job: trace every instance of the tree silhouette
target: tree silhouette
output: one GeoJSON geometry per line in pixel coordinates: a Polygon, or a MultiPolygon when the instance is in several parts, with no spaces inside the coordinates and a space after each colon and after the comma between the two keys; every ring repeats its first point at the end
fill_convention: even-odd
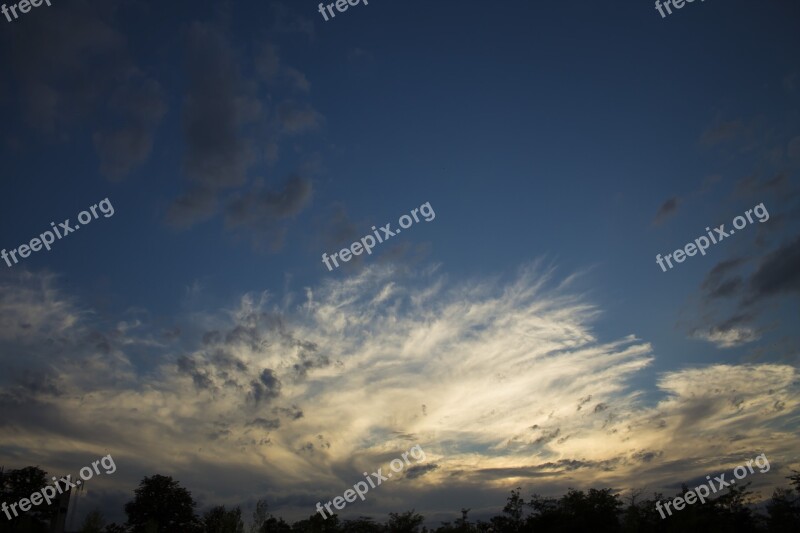
{"type": "Polygon", "coordinates": [[[262,525],[259,533],[291,533],[291,526],[286,522],[282,518],[276,517],[270,514],[266,521],[262,525]]]}
{"type": "Polygon", "coordinates": [[[325,519],[318,513],[313,513],[308,519],[299,521],[292,525],[292,533],[338,533],[341,529],[341,524],[338,515],[334,514],[325,519]]]}
{"type": "Polygon", "coordinates": [[[226,511],[225,506],[216,506],[205,513],[202,520],[205,533],[244,533],[244,524],[241,518],[241,511],[238,506],[230,511],[226,511]]]}
{"type": "Polygon", "coordinates": [[[135,499],[125,505],[125,511],[128,517],[128,525],[132,533],[170,533],[179,532],[193,533],[200,530],[200,525],[194,511],[196,504],[188,490],[182,487],[169,476],[155,475],[143,479],[135,492],[135,499]]]}
{"type": "Polygon", "coordinates": [[[507,502],[503,510],[503,515],[492,518],[491,521],[492,526],[498,531],[502,531],[512,533],[521,533],[524,528],[524,508],[525,504],[524,500],[520,495],[521,487],[517,487],[516,489],[512,490],[507,502]]]}
{"type": "Polygon", "coordinates": [[[252,517],[252,521],[249,529],[249,533],[259,533],[260,530],[263,524],[268,518],[268,511],[267,513],[268,505],[266,501],[267,500],[259,499],[256,504],[256,508],[253,513],[252,517]]]}
{"type": "MultiPolygon", "coordinates": [[[[343,521],[335,514],[326,518],[315,512],[305,519],[289,524],[282,517],[271,515],[266,500],[258,500],[248,533],[584,533],[680,533],[691,532],[714,533],[800,533],[800,472],[792,471],[789,488],[777,488],[765,507],[766,515],[754,513],[755,503],[746,483],[733,485],[701,502],[685,505],[680,511],[674,508],[662,518],[655,505],[670,498],[654,492],[652,499],[642,498],[643,489],[629,492],[625,504],[611,488],[582,490],[570,489],[561,497],[544,497],[533,493],[529,502],[524,501],[520,487],[511,490],[501,514],[472,524],[468,518],[469,508],[461,508],[461,517],[431,530],[424,526],[424,517],[413,510],[390,514],[384,524],[364,516],[343,521]]],[[[244,533],[240,507],[228,510],[223,506],[210,507],[200,520],[195,513],[196,505],[189,492],[170,477],[155,475],[143,479],[134,493],[134,499],[123,506],[129,518],[126,526],[111,524],[102,529],[103,518],[97,510],[87,515],[80,533],[244,533]]],[[[37,467],[28,467],[0,476],[0,496],[9,503],[26,498],[46,485],[47,474],[37,467]]],[[[41,504],[38,516],[29,511],[9,521],[0,516],[0,533],[48,533],[47,520],[54,512],[41,504]]],[[[685,496],[689,488],[684,484],[677,496],[685,496]]]]}
{"type": "Polygon", "coordinates": [[[105,523],[103,516],[100,511],[96,509],[86,515],[84,522],[80,530],[80,533],[103,533],[103,530],[105,523]]]}
{"type": "Polygon", "coordinates": [[[424,516],[417,514],[413,509],[404,513],[389,513],[389,520],[386,527],[388,533],[419,533],[424,522],[424,516]]]}
{"type": "MultiPolygon", "coordinates": [[[[11,503],[15,503],[24,498],[28,499],[33,493],[38,491],[48,484],[48,476],[46,472],[38,467],[29,466],[24,468],[0,474],[0,501],[11,503]]],[[[13,512],[9,511],[12,516],[10,522],[4,514],[0,514],[0,532],[17,532],[44,533],[48,530],[50,522],[56,511],[55,505],[43,503],[33,506],[27,511],[22,511],[17,505],[16,509],[18,516],[13,516],[13,512]]]]}
{"type": "Polygon", "coordinates": [[[787,477],[791,482],[792,488],[778,488],[774,491],[771,502],[767,506],[768,515],[767,524],[770,532],[781,533],[795,533],[800,530],[800,472],[794,471],[793,475],[787,477]]]}

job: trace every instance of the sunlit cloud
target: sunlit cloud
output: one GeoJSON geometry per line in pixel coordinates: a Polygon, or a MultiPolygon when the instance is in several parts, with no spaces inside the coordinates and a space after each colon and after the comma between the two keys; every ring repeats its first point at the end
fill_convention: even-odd
{"type": "MultiPolygon", "coordinates": [[[[572,288],[571,277],[559,284],[554,272],[539,264],[524,268],[509,282],[490,280],[452,283],[435,268],[409,275],[381,265],[279,297],[268,292],[245,294],[226,310],[197,310],[183,318],[180,336],[154,341],[164,325],[128,320],[104,328],[56,288],[52,276],[25,274],[28,283],[4,285],[0,297],[0,317],[31,316],[45,304],[49,311],[35,322],[38,345],[58,336],[62,356],[30,367],[46,376],[49,387],[28,385],[21,372],[0,381],[0,407],[10,414],[1,422],[0,447],[29,450],[18,460],[61,469],[78,467],[81,458],[64,452],[92,454],[112,451],[120,472],[102,481],[119,490],[131,490],[142,476],[157,472],[176,476],[202,499],[212,493],[235,504],[265,493],[299,516],[311,514],[310,502],[335,494],[416,443],[424,448],[427,459],[372,496],[368,505],[389,510],[397,491],[415,490],[415,494],[482,485],[500,494],[520,483],[558,490],[571,486],[612,486],[622,491],[632,483],[660,487],[715,471],[749,453],[765,451],[773,462],[789,456],[797,435],[790,422],[798,413],[797,378],[794,368],[781,365],[723,365],[670,371],[655,378],[656,395],[633,386],[659,354],[633,334],[609,342],[597,339],[591,325],[601,311],[572,288]],[[134,356],[134,350],[148,350],[148,357],[134,356]],[[64,457],[75,457],[75,465],[64,464],[64,457]]],[[[35,340],[18,333],[16,321],[1,319],[3,355],[40,349],[35,340]]]]}

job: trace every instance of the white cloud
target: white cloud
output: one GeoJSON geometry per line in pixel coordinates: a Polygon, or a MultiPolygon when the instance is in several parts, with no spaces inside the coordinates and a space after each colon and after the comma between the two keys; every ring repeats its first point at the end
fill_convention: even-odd
{"type": "Polygon", "coordinates": [[[761,336],[754,329],[747,327],[732,327],[728,329],[721,329],[713,327],[708,330],[700,330],[694,332],[694,338],[712,343],[719,348],[731,348],[736,347],[758,340],[761,336]]]}
{"type": "MultiPolygon", "coordinates": [[[[523,269],[512,282],[449,283],[434,271],[407,277],[385,267],[374,267],[348,278],[328,279],[318,287],[304,289],[304,300],[295,305],[293,294],[278,299],[267,293],[245,295],[232,309],[192,314],[181,327],[192,345],[147,343],[156,324],[124,323],[89,342],[84,334],[66,335],[65,356],[51,363],[53,388],[30,390],[13,381],[0,382],[0,404],[16,402],[0,433],[0,451],[12,444],[25,449],[30,461],[68,471],[84,465],[63,463],[65,450],[81,450],[87,458],[111,451],[121,469],[108,481],[129,492],[145,474],[172,474],[203,499],[238,504],[272,486],[272,498],[288,498],[298,515],[307,516],[318,499],[335,494],[415,444],[421,444],[433,469],[414,479],[397,480],[368,498],[369,509],[393,510],[400,493],[424,511],[426,493],[478,486],[502,493],[519,483],[536,481],[539,491],[577,486],[662,486],[720,470],[743,454],[765,451],[772,462],[789,457],[798,433],[787,420],[799,409],[795,369],[780,365],[719,365],[666,372],[657,381],[659,399],[630,385],[654,360],[651,346],[632,335],[609,342],[597,340],[590,323],[600,311],[569,291],[569,283],[553,288],[552,274],[535,267],[523,269]],[[24,396],[33,407],[19,407],[24,396]]],[[[37,327],[66,333],[91,330],[92,314],[79,315],[45,283],[39,289],[6,287],[0,299],[0,317],[11,316],[50,296],[51,317],[37,327]]],[[[15,344],[10,320],[1,321],[0,343],[15,344]]]]}

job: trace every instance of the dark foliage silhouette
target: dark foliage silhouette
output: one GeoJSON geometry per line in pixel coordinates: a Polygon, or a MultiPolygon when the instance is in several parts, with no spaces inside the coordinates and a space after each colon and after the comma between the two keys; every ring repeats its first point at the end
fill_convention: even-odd
{"type": "MultiPolygon", "coordinates": [[[[432,529],[424,525],[425,518],[413,510],[390,514],[383,524],[367,516],[343,520],[335,514],[324,520],[317,512],[292,524],[268,512],[267,501],[258,499],[247,533],[580,533],[587,532],[610,533],[682,533],[687,532],[718,533],[797,533],[800,529],[800,471],[789,476],[790,488],[777,488],[764,507],[766,514],[754,512],[754,497],[747,484],[733,485],[704,503],[696,502],[662,519],[654,504],[670,499],[656,493],[650,498],[643,497],[644,490],[634,490],[627,494],[624,501],[610,489],[569,490],[558,498],[534,494],[526,501],[519,486],[512,490],[500,514],[485,521],[472,522],[468,516],[470,509],[461,509],[461,518],[432,529]]],[[[214,506],[198,516],[192,494],[169,476],[155,475],[143,479],[134,493],[134,499],[123,506],[128,518],[126,525],[106,524],[98,509],[86,516],[79,533],[246,533],[240,507],[214,506]]],[[[7,472],[0,479],[0,495],[5,502],[16,502],[47,485],[48,474],[35,466],[7,472]]],[[[47,533],[54,508],[40,505],[10,521],[0,514],[0,533],[47,533]]],[[[676,496],[687,494],[689,488],[684,485],[676,496]]]]}
{"type": "Polygon", "coordinates": [[[132,533],[177,532],[194,533],[203,530],[200,521],[195,514],[196,504],[189,491],[182,487],[169,476],[155,475],[151,477],[145,477],[135,491],[135,499],[125,505],[125,512],[129,518],[127,524],[132,533]]]}

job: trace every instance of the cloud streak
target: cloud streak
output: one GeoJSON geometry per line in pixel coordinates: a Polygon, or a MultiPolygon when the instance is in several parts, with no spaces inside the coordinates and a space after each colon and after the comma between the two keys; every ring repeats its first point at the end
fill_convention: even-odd
{"type": "Polygon", "coordinates": [[[656,400],[645,400],[649,392],[631,386],[654,361],[653,347],[632,335],[605,343],[594,336],[590,325],[600,311],[539,265],[525,268],[509,283],[483,280],[452,284],[433,269],[412,273],[381,266],[364,268],[359,274],[277,299],[267,293],[245,295],[229,309],[197,312],[183,319],[181,337],[157,343],[163,324],[105,327],[53,288],[53,278],[28,274],[28,285],[5,284],[0,294],[0,317],[31,316],[46,303],[51,313],[31,326],[33,337],[11,319],[0,320],[2,353],[32,353],[57,337],[62,357],[47,361],[49,386],[26,387],[25,372],[5,376],[0,383],[0,407],[11,414],[0,423],[0,451],[23,442],[34,460],[61,468],[71,467],[58,458],[69,448],[97,454],[107,448],[129,466],[108,482],[120,490],[134,486],[141,476],[156,472],[174,475],[202,497],[222,494],[238,504],[267,485],[270,498],[287,502],[286,515],[306,516],[312,512],[305,502],[325,497],[366,469],[374,469],[395,456],[412,438],[426,450],[427,462],[409,471],[402,482],[370,499],[372,509],[388,510],[395,495],[405,492],[413,500],[446,487],[467,489],[480,483],[500,495],[516,483],[536,480],[538,487],[562,490],[565,484],[627,486],[632,480],[658,487],[722,468],[742,454],[765,449],[772,460],[788,457],[798,434],[789,421],[798,412],[797,377],[794,368],[781,365],[723,365],[666,372],[657,379],[656,400]],[[133,356],[133,346],[146,346],[151,355],[146,362],[133,356]]]}

